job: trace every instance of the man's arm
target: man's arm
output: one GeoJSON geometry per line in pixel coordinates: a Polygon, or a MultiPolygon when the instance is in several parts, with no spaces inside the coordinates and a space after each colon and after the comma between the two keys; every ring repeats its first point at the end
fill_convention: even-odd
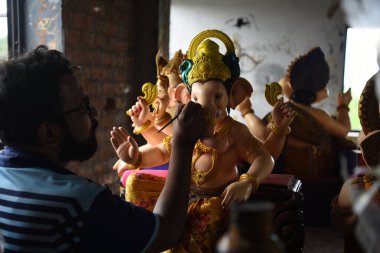
{"type": "MultiPolygon", "coordinates": [[[[188,200],[191,176],[191,164],[193,149],[196,142],[201,136],[205,127],[205,119],[202,107],[190,101],[183,109],[178,118],[174,121],[173,132],[173,138],[171,142],[171,154],[168,175],[163,189],[157,202],[153,212],[159,216],[160,220],[160,226],[159,231],[155,240],[150,247],[149,250],[153,252],[161,251],[169,248],[175,245],[181,237],[184,227],[187,215],[188,200]]],[[[182,110],[180,106],[179,111],[182,110]]]]}

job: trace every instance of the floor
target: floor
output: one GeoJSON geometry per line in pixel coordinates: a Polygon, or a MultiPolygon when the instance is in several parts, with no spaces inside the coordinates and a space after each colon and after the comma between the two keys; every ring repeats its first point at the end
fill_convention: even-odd
{"type": "Polygon", "coordinates": [[[305,227],[305,232],[304,253],[327,253],[331,252],[336,253],[343,253],[343,236],[341,232],[332,227],[305,227]]]}

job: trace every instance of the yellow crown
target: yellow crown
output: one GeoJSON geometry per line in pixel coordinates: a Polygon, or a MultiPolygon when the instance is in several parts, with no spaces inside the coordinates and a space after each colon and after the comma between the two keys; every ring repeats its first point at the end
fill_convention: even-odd
{"type": "Polygon", "coordinates": [[[218,44],[213,41],[208,39],[204,40],[206,38],[210,37],[214,37],[220,39],[225,45],[228,53],[234,53],[234,47],[233,43],[229,37],[221,31],[215,30],[207,30],[202,32],[195,37],[190,44],[189,49],[189,59],[193,61],[193,65],[188,75],[188,82],[191,86],[193,83],[198,81],[203,82],[213,79],[220,80],[224,82],[229,79],[231,79],[231,72],[228,66],[224,63],[223,58],[223,54],[220,53],[218,44]]]}
{"type": "Polygon", "coordinates": [[[163,67],[160,74],[164,75],[168,75],[173,74],[179,75],[179,67],[185,56],[180,49],[174,54],[173,58],[169,59],[166,65],[166,66],[163,67]]]}

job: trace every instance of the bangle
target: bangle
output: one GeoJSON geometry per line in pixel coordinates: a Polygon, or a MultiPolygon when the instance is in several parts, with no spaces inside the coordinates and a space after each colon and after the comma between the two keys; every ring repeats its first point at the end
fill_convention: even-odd
{"type": "Polygon", "coordinates": [[[249,180],[253,187],[253,188],[252,192],[256,192],[259,187],[259,183],[256,176],[251,174],[245,173],[243,173],[239,178],[239,182],[249,180]]]}
{"type": "Polygon", "coordinates": [[[161,118],[157,119],[155,119],[155,124],[156,126],[160,126],[162,125],[171,119],[171,115],[170,114],[166,112],[161,118]]]}
{"type": "Polygon", "coordinates": [[[151,121],[149,120],[142,125],[138,127],[135,127],[133,131],[134,134],[140,134],[144,131],[148,129],[151,125],[151,121]]]}
{"type": "Polygon", "coordinates": [[[136,163],[137,164],[127,164],[128,169],[133,170],[139,169],[142,159],[142,155],[141,152],[139,152],[138,157],[136,163]]]}
{"type": "Polygon", "coordinates": [[[346,104],[341,104],[339,105],[338,105],[336,110],[338,111],[342,109],[345,109],[347,112],[351,110],[350,109],[348,105],[346,104]]]}
{"type": "Polygon", "coordinates": [[[245,115],[247,115],[249,113],[250,113],[254,114],[254,110],[252,109],[249,110],[243,113],[241,113],[241,115],[244,119],[245,115]]]}
{"type": "Polygon", "coordinates": [[[288,127],[285,129],[280,129],[273,121],[271,124],[271,129],[273,133],[277,135],[281,135],[282,134],[287,135],[291,133],[291,129],[292,128],[288,127]]]}
{"type": "Polygon", "coordinates": [[[170,142],[172,138],[172,136],[170,135],[166,136],[161,142],[161,144],[162,142],[166,150],[170,155],[171,151],[171,146],[170,142]]]}

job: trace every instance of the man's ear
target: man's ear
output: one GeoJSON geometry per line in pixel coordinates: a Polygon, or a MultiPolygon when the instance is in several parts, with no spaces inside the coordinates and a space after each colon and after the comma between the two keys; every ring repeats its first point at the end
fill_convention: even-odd
{"type": "Polygon", "coordinates": [[[45,145],[51,147],[57,147],[60,143],[62,139],[62,130],[60,126],[51,122],[43,122],[38,128],[38,137],[40,142],[45,145]]]}
{"type": "Polygon", "coordinates": [[[178,101],[183,104],[185,104],[189,101],[191,100],[191,96],[186,84],[184,83],[180,83],[175,89],[175,93],[174,97],[176,101],[178,101]]]}
{"type": "Polygon", "coordinates": [[[229,99],[229,106],[233,109],[242,102],[245,98],[250,97],[253,91],[252,87],[248,80],[247,80],[243,78],[238,78],[233,84],[231,88],[229,99]]]}

